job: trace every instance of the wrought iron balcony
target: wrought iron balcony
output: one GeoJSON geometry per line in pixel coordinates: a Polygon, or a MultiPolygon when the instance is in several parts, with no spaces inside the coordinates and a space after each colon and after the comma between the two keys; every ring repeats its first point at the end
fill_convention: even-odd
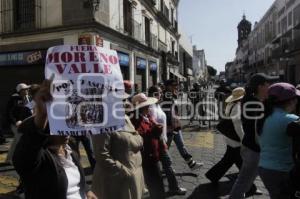
{"type": "Polygon", "coordinates": [[[172,25],[171,24],[170,19],[170,12],[168,8],[164,5],[162,7],[164,8],[158,12],[158,17],[168,26],[172,25]]]}

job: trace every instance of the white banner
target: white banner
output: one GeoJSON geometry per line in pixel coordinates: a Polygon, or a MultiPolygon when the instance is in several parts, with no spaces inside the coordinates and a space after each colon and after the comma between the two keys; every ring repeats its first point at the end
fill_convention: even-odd
{"type": "Polygon", "coordinates": [[[48,117],[51,135],[70,135],[77,136],[89,134],[97,134],[113,132],[124,126],[124,111],[121,96],[124,91],[123,79],[119,64],[118,57],[116,51],[106,49],[95,46],[80,45],[76,46],[56,46],[49,49],[47,53],[45,72],[45,76],[48,80],[54,73],[54,78],[52,90],[53,101],[47,105],[48,117]]]}

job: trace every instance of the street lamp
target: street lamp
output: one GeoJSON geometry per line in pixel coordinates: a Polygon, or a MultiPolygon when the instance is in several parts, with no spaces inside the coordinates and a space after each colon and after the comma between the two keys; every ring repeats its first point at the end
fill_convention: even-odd
{"type": "Polygon", "coordinates": [[[92,8],[93,10],[93,12],[95,12],[99,10],[100,2],[100,0],[84,0],[84,7],[87,8],[92,8]]]}

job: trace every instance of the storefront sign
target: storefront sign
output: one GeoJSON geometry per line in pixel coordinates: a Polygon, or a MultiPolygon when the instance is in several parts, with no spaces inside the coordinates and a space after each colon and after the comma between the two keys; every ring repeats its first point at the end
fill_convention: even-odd
{"type": "Polygon", "coordinates": [[[23,65],[38,64],[40,64],[44,63],[46,52],[47,51],[30,51],[28,52],[22,52],[12,53],[0,54],[0,66],[23,65]]]}
{"type": "Polygon", "coordinates": [[[153,62],[149,62],[150,70],[150,71],[157,72],[157,63],[153,62]]]}
{"type": "Polygon", "coordinates": [[[138,57],[136,59],[136,65],[137,69],[144,69],[142,70],[146,69],[147,65],[147,64],[146,60],[138,57]]]}
{"type": "Polygon", "coordinates": [[[120,66],[127,67],[129,67],[130,63],[129,55],[125,53],[121,52],[117,52],[118,54],[120,66]]]}
{"type": "Polygon", "coordinates": [[[62,46],[56,46],[49,49],[47,55],[45,74],[45,78],[49,79],[54,77],[52,95],[54,100],[47,104],[47,109],[49,125],[51,134],[58,135],[68,135],[75,136],[115,132],[124,125],[124,109],[121,96],[124,94],[124,86],[123,79],[119,64],[117,53],[116,51],[106,49],[95,46],[89,46],[81,45],[71,46],[66,45],[62,46]]]}

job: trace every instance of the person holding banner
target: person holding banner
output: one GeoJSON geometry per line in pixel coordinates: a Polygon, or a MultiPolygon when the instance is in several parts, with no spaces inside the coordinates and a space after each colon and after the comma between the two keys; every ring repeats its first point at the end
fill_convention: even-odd
{"type": "MultiPolygon", "coordinates": [[[[107,199],[141,199],[144,191],[144,179],[143,175],[141,151],[143,147],[143,139],[135,129],[127,115],[125,115],[125,126],[119,131],[111,133],[94,135],[92,138],[93,139],[96,161],[96,165],[94,170],[92,188],[93,192],[100,198],[107,199]]],[[[130,96],[125,93],[123,97],[124,101],[130,96]]],[[[123,106],[125,107],[125,101],[123,106]]]]}
{"type": "Polygon", "coordinates": [[[143,171],[145,179],[146,184],[150,194],[150,199],[161,199],[165,198],[165,193],[164,189],[163,180],[160,172],[159,165],[160,156],[161,152],[166,150],[165,146],[160,144],[160,138],[163,130],[163,126],[156,123],[149,115],[149,106],[157,103],[159,101],[153,97],[148,97],[143,93],[135,95],[132,99],[132,104],[134,107],[134,115],[131,120],[136,129],[143,138],[144,144],[142,152],[143,167],[143,171]]]}
{"type": "Polygon", "coordinates": [[[25,198],[30,199],[97,199],[93,192],[87,190],[84,173],[77,156],[68,145],[69,137],[67,136],[50,135],[49,124],[48,126],[47,118],[46,103],[52,100],[50,89],[51,81],[45,80],[36,94],[35,99],[35,115],[23,121],[18,130],[23,134],[16,148],[13,158],[13,165],[23,181],[25,189],[25,198]]]}

